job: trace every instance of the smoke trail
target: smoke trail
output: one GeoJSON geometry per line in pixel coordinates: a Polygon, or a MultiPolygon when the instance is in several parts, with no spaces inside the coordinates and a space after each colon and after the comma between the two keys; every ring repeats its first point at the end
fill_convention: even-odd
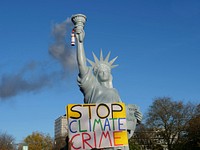
{"type": "Polygon", "coordinates": [[[71,46],[66,44],[66,35],[68,35],[69,36],[71,32],[72,24],[71,20],[69,18],[63,22],[59,24],[58,23],[54,25],[52,31],[52,35],[54,39],[54,43],[49,47],[49,52],[51,56],[52,56],[61,63],[65,70],[67,69],[68,70],[73,71],[76,67],[76,59],[75,50],[72,49],[71,46]]]}
{"type": "Polygon", "coordinates": [[[69,18],[61,23],[56,23],[53,27],[51,32],[53,37],[53,42],[50,46],[48,50],[49,54],[58,61],[59,61],[62,67],[60,68],[63,70],[53,69],[56,67],[51,67],[51,69],[45,70],[44,71],[44,67],[49,68],[49,66],[46,66],[46,62],[45,61],[38,63],[40,62],[33,61],[27,64],[26,64],[20,69],[16,72],[11,74],[5,73],[1,74],[0,79],[0,100],[4,100],[18,95],[22,93],[35,92],[37,92],[45,88],[53,86],[59,81],[63,81],[63,76],[65,76],[76,69],[76,60],[75,51],[70,48],[69,43],[67,46],[66,39],[66,35],[70,36],[70,29],[72,28],[72,24],[69,18]]]}
{"type": "Polygon", "coordinates": [[[32,76],[36,70],[36,73],[38,68],[36,62],[31,62],[27,64],[15,74],[3,74],[0,79],[0,100],[1,100],[18,95],[18,94],[26,92],[32,92],[37,91],[47,86],[49,86],[52,81],[53,77],[51,74],[46,74],[44,73],[40,75],[35,75],[37,76],[33,77],[32,76]]]}

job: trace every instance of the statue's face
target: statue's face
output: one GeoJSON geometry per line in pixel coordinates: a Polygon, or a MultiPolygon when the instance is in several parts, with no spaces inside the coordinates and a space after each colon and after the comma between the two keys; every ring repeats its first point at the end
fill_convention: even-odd
{"type": "Polygon", "coordinates": [[[98,77],[99,81],[103,82],[111,80],[110,79],[110,69],[106,67],[100,67],[98,73],[98,77]]]}

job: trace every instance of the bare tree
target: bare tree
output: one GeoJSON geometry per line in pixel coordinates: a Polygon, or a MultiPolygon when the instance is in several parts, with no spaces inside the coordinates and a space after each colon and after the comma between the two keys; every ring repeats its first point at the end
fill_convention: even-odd
{"type": "Polygon", "coordinates": [[[184,105],[182,101],[172,101],[171,98],[167,97],[163,97],[161,98],[156,98],[148,111],[147,115],[146,126],[149,128],[156,130],[159,134],[160,137],[162,137],[167,146],[168,149],[170,150],[174,149],[174,146],[181,141],[181,138],[185,132],[188,125],[189,121],[192,117],[194,114],[195,106],[189,103],[184,105]]]}
{"type": "Polygon", "coordinates": [[[6,133],[0,133],[0,150],[14,150],[14,137],[13,136],[6,133]]]}

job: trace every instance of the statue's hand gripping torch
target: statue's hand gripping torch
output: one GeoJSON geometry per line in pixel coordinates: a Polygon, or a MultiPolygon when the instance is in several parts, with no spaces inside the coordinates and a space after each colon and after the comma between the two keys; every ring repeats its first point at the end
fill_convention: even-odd
{"type": "Polygon", "coordinates": [[[71,18],[72,21],[75,27],[74,28],[72,31],[71,38],[71,45],[74,46],[75,44],[75,36],[77,40],[79,41],[76,41],[82,43],[84,39],[85,35],[84,29],[84,25],[86,21],[86,16],[81,14],[76,14],[78,15],[73,15],[71,18]]]}

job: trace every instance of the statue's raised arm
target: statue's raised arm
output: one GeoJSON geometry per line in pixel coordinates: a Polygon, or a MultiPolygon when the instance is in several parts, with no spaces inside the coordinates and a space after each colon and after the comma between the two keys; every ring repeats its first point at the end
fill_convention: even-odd
{"type": "Polygon", "coordinates": [[[86,20],[86,16],[81,14],[76,14],[78,15],[73,15],[71,19],[74,24],[74,29],[76,40],[77,56],[78,70],[79,68],[78,83],[80,89],[84,96],[84,102],[87,103],[99,103],[103,102],[104,103],[121,102],[120,96],[115,88],[113,88],[112,81],[111,69],[117,66],[113,65],[114,61],[118,58],[117,57],[109,61],[110,54],[109,52],[105,59],[103,58],[103,54],[101,50],[100,58],[99,60],[93,52],[93,54],[95,62],[93,62],[89,60],[88,61],[91,65],[92,66],[87,66],[87,59],[85,55],[84,46],[84,38],[85,36],[84,27],[86,20]]]}
{"type": "Polygon", "coordinates": [[[81,14],[78,14],[73,16],[72,17],[71,19],[75,26],[74,29],[75,34],[76,38],[77,50],[77,60],[79,71],[79,76],[82,77],[83,77],[83,76],[88,70],[88,68],[86,62],[86,58],[84,48],[84,44],[83,46],[85,34],[84,29],[84,25],[86,21],[86,16],[81,14]]]}

